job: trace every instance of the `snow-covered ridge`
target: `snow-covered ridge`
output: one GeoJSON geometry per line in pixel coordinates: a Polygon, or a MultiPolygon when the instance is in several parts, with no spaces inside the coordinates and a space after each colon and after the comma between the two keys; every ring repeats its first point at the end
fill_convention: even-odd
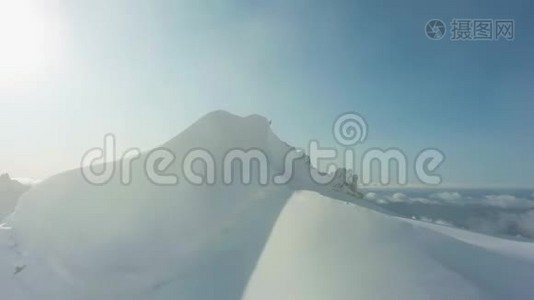
{"type": "MultiPolygon", "coordinates": [[[[178,157],[186,155],[183,151],[189,151],[193,149],[207,149],[215,157],[219,168],[229,150],[237,149],[246,151],[253,149],[259,150],[265,154],[269,164],[271,179],[289,170],[286,161],[290,156],[291,152],[302,155],[293,161],[292,172],[288,184],[297,189],[310,189],[322,192],[322,189],[340,191],[357,196],[357,175],[347,177],[347,172],[352,172],[341,167],[332,175],[332,179],[329,183],[322,187],[312,178],[311,173],[317,173],[322,174],[311,165],[309,155],[281,140],[271,129],[268,119],[259,115],[253,115],[242,117],[223,111],[214,111],[203,117],[179,135],[160,147],[171,150],[178,157]]],[[[219,177],[224,177],[219,172],[219,177]]]]}
{"type": "MultiPolygon", "coordinates": [[[[315,184],[308,176],[310,169],[307,159],[303,158],[296,163],[296,172],[288,184],[284,185],[233,182],[233,184],[195,185],[183,180],[178,185],[160,186],[148,181],[142,164],[132,164],[132,184],[124,186],[116,176],[107,184],[98,187],[85,181],[80,170],[65,171],[42,182],[23,195],[14,213],[0,232],[0,285],[3,297],[16,300],[37,299],[169,300],[174,299],[225,300],[252,299],[528,299],[534,296],[531,281],[534,277],[533,244],[497,239],[436,225],[403,219],[367,209],[379,210],[374,202],[354,197],[345,186],[315,184]]],[[[180,172],[183,157],[191,148],[209,149],[220,167],[222,156],[231,149],[261,149],[268,156],[272,173],[283,171],[285,153],[294,150],[272,132],[267,119],[257,116],[241,117],[219,111],[207,115],[162,146],[173,151],[177,157],[167,171],[180,172]]],[[[343,170],[336,174],[336,179],[345,178],[343,170]]]]}
{"type": "MultiPolygon", "coordinates": [[[[237,181],[230,185],[220,184],[208,186],[192,184],[184,180],[174,186],[159,186],[147,179],[143,164],[132,164],[132,184],[123,185],[116,174],[106,185],[96,186],[84,180],[81,170],[71,170],[46,179],[24,195],[9,221],[18,250],[32,255],[24,260],[28,267],[21,276],[49,277],[47,286],[32,285],[38,293],[45,293],[56,283],[62,291],[66,281],[72,289],[66,292],[72,297],[90,292],[93,297],[131,297],[137,293],[154,289],[185,276],[189,287],[206,275],[207,267],[216,275],[211,290],[200,287],[184,289],[184,299],[202,299],[204,293],[213,293],[229,299],[239,298],[276,220],[293,191],[300,189],[322,190],[327,189],[338,190],[340,186],[316,186],[309,176],[310,167],[305,158],[295,162],[295,173],[287,185],[260,185],[254,178],[251,184],[243,184],[237,181]],[[234,274],[230,279],[224,274],[234,274]]],[[[279,139],[271,130],[267,119],[256,115],[241,117],[218,110],[202,118],[162,147],[173,152],[176,158],[166,172],[180,174],[184,155],[192,149],[208,149],[215,159],[217,166],[221,166],[223,156],[232,149],[261,149],[267,156],[271,173],[275,174],[283,171],[285,154],[294,149],[279,139]]],[[[242,171],[236,165],[235,177],[242,171]]]]}

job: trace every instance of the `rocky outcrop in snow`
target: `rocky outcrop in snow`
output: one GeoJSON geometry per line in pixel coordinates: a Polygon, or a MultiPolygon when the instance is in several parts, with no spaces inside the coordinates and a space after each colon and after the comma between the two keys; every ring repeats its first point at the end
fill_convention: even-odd
{"type": "Polygon", "coordinates": [[[0,175],[0,220],[4,218],[8,215],[14,211],[17,201],[22,194],[29,189],[29,186],[23,184],[15,180],[12,180],[8,174],[0,175]]]}

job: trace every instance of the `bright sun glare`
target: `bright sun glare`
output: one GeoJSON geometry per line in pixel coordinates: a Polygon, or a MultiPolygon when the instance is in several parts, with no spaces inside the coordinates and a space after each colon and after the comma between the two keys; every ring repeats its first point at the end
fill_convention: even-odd
{"type": "Polygon", "coordinates": [[[57,21],[51,16],[46,14],[45,8],[37,4],[43,4],[42,0],[38,3],[27,0],[4,0],[0,2],[0,83],[4,83],[23,79],[42,71],[45,67],[51,63],[51,58],[55,54],[58,41],[58,34],[57,21]]]}

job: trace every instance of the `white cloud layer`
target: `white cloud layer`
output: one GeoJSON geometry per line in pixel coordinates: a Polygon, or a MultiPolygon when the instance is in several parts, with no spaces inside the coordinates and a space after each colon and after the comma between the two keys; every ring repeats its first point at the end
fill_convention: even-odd
{"type": "Polygon", "coordinates": [[[463,192],[455,191],[429,192],[409,190],[399,192],[391,192],[380,191],[367,193],[364,198],[403,216],[426,222],[449,226],[453,226],[493,235],[518,237],[534,239],[534,194],[508,193],[495,193],[495,191],[467,191],[463,192]]]}

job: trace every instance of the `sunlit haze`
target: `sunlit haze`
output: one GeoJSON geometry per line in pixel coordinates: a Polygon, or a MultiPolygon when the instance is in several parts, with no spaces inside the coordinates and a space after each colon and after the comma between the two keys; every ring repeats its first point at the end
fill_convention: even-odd
{"type": "Polygon", "coordinates": [[[441,148],[447,160],[439,169],[447,184],[467,186],[531,186],[534,170],[534,160],[530,159],[533,143],[533,88],[532,35],[528,34],[534,23],[526,7],[533,8],[529,1],[515,1],[506,5],[493,1],[488,4],[441,2],[431,8],[426,2],[416,2],[408,8],[394,1],[369,2],[336,1],[326,8],[319,1],[303,2],[277,1],[266,3],[232,0],[223,4],[218,1],[52,1],[0,1],[0,127],[0,171],[19,177],[44,178],[64,170],[77,167],[84,152],[101,145],[105,133],[115,133],[119,150],[134,147],[149,149],[167,141],[208,112],[221,108],[240,115],[259,114],[272,120],[272,129],[290,144],[304,147],[314,138],[326,145],[336,145],[331,134],[332,123],[340,113],[354,111],[365,117],[369,125],[369,138],[356,152],[374,147],[403,149],[412,160],[421,148],[441,148]],[[424,35],[424,24],[431,18],[449,20],[459,16],[485,17],[496,19],[514,17],[517,35],[513,41],[476,42],[431,41],[424,35]]]}

